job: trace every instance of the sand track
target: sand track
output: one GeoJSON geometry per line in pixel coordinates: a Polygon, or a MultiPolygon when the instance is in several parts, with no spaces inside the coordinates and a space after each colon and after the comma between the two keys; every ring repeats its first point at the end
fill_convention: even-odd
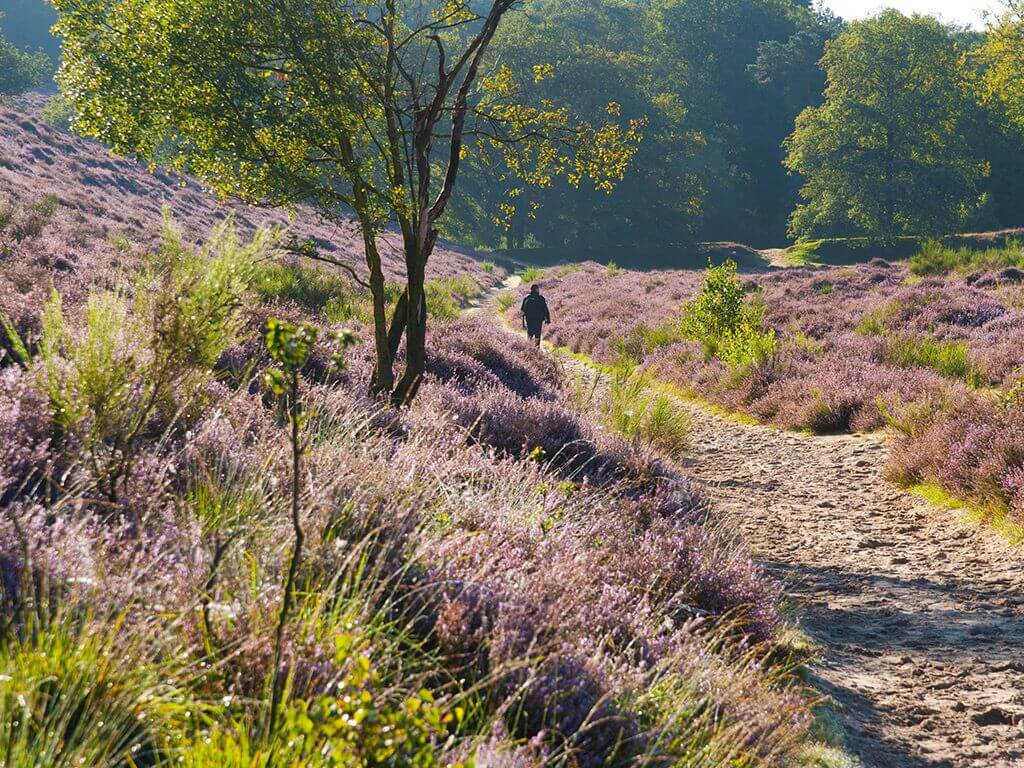
{"type": "Polygon", "coordinates": [[[836,700],[848,728],[848,748],[870,768],[1024,766],[1024,552],[950,511],[937,509],[889,484],[881,476],[887,449],[877,438],[849,436],[809,436],[741,424],[692,406],[693,444],[685,463],[688,473],[705,485],[717,508],[732,518],[766,568],[785,582],[805,630],[820,647],[822,660],[815,670],[820,688],[836,700]]]}
{"type": "MultiPolygon", "coordinates": [[[[939,509],[887,482],[882,475],[887,450],[880,438],[864,436],[813,436],[744,424],[686,403],[692,417],[692,445],[682,463],[689,475],[704,486],[715,507],[747,540],[756,557],[785,585],[801,626],[818,647],[820,660],[813,668],[815,686],[834,700],[845,725],[846,748],[868,768],[1024,768],[1024,551],[952,510],[939,509]]],[[[592,377],[595,373],[574,359],[562,358],[570,374],[592,377]]],[[[513,290],[519,283],[513,276],[502,287],[513,290]]]]}

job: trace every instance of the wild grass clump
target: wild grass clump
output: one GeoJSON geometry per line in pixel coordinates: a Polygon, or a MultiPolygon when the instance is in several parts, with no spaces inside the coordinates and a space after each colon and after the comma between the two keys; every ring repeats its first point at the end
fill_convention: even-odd
{"type": "Polygon", "coordinates": [[[687,447],[690,433],[690,419],[682,405],[675,397],[657,390],[653,376],[648,372],[620,365],[610,378],[608,397],[605,407],[607,421],[611,427],[631,440],[656,448],[673,457],[681,456],[687,447]]]}
{"type": "Polygon", "coordinates": [[[520,274],[521,278],[524,283],[534,283],[543,279],[545,275],[545,270],[535,267],[527,267],[520,274]]]}
{"type": "Polygon", "coordinates": [[[58,606],[57,615],[41,618],[30,612],[20,612],[14,620],[26,622],[16,635],[9,626],[0,649],[0,746],[6,764],[50,768],[72,764],[105,767],[171,765],[189,726],[189,718],[201,713],[188,691],[188,671],[174,658],[161,658],[161,650],[149,639],[131,638],[121,619],[105,620],[66,613],[58,606]]]}
{"type": "Polygon", "coordinates": [[[983,377],[971,361],[969,348],[966,342],[943,342],[932,338],[896,335],[887,339],[884,348],[884,359],[891,364],[903,368],[921,367],[930,369],[945,377],[962,381],[969,386],[977,388],[983,384],[983,377]]]}
{"type": "Polygon", "coordinates": [[[629,331],[625,336],[614,341],[614,348],[620,354],[622,358],[635,364],[639,364],[647,357],[660,348],[669,346],[687,338],[685,334],[681,323],[676,317],[656,326],[651,326],[641,323],[629,331]]]}
{"type": "Polygon", "coordinates": [[[981,270],[1001,270],[1010,268],[1019,269],[1024,268],[1024,247],[1019,241],[1010,241],[1003,247],[980,250],[969,248],[950,248],[935,240],[927,240],[919,252],[910,258],[910,269],[912,274],[921,276],[944,275],[954,272],[966,273],[981,270]]]}
{"type": "Polygon", "coordinates": [[[504,291],[506,292],[499,293],[497,297],[497,302],[499,313],[506,313],[516,302],[516,297],[512,292],[504,291]]]}

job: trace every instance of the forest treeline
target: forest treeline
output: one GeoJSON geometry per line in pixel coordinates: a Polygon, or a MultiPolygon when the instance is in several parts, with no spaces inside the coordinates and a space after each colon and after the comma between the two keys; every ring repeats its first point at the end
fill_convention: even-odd
{"type": "Polygon", "coordinates": [[[550,62],[553,72],[544,82],[541,96],[596,117],[614,100],[624,118],[644,118],[644,138],[627,177],[610,193],[558,181],[537,190],[495,184],[495,170],[478,161],[465,178],[451,234],[479,244],[500,247],[574,247],[584,252],[598,245],[679,243],[694,240],[737,240],[763,247],[798,238],[864,235],[934,234],[1024,225],[1020,126],[1009,107],[1024,55],[1019,8],[1013,8],[987,33],[949,26],[927,16],[907,17],[891,10],[863,22],[848,23],[805,2],[786,0],[658,0],[647,4],[618,0],[534,0],[509,19],[497,42],[496,53],[524,78],[536,61],[550,62]],[[489,213],[507,196],[531,198],[498,227],[489,213]]]}
{"type": "MultiPolygon", "coordinates": [[[[1024,225],[1024,169],[1020,85],[1024,59],[1021,7],[1014,1],[986,33],[947,25],[933,18],[887,11],[865,21],[848,23],[804,0],[530,0],[503,22],[490,54],[513,81],[531,84],[521,98],[523,110],[563,105],[581,119],[597,123],[612,117],[627,125],[639,120],[643,137],[626,177],[610,191],[568,177],[522,181],[484,129],[469,137],[461,184],[443,228],[446,236],[482,248],[564,247],[583,253],[598,246],[680,244],[694,241],[735,240],[766,248],[792,239],[849,236],[932,235],[1024,225]]],[[[46,19],[25,3],[5,25],[29,42],[46,19]]]]}

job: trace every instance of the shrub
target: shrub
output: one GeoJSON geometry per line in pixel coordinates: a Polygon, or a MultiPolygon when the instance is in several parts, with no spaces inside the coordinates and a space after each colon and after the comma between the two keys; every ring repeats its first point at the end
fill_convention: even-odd
{"type": "Polygon", "coordinates": [[[273,248],[274,234],[261,230],[248,245],[240,245],[230,225],[215,231],[207,245],[199,252],[188,251],[170,229],[166,231],[163,245],[140,280],[133,303],[121,292],[94,292],[87,299],[84,328],[72,331],[59,294],[55,293],[44,310],[42,335],[39,346],[55,421],[67,443],[80,445],[105,495],[116,501],[119,483],[130,474],[140,439],[159,425],[169,426],[202,395],[204,384],[211,380],[213,366],[238,336],[242,326],[241,312],[252,277],[252,264],[273,248]]]}
{"type": "MultiPolygon", "coordinates": [[[[48,56],[43,51],[31,52],[21,50],[0,33],[0,101],[4,96],[20,94],[31,89],[44,86],[48,75],[53,73],[53,65],[48,56]]],[[[0,11],[0,20],[4,12],[0,11]]]]}
{"type": "Polygon", "coordinates": [[[683,309],[682,332],[692,340],[700,342],[707,356],[717,358],[730,365],[764,361],[774,353],[776,346],[774,329],[764,329],[762,308],[746,302],[744,288],[738,278],[736,262],[727,260],[719,266],[708,265],[700,294],[683,309]]]}
{"type": "Polygon", "coordinates": [[[48,98],[39,115],[42,122],[50,126],[67,131],[71,129],[72,122],[75,115],[74,110],[70,103],[63,95],[58,93],[48,98]]]}

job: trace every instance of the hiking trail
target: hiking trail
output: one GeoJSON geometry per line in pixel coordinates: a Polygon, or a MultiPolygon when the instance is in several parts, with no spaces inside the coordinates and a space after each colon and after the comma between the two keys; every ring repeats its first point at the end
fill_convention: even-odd
{"type": "Polygon", "coordinates": [[[716,509],[730,517],[769,572],[784,582],[804,630],[821,649],[814,684],[837,702],[846,728],[847,748],[869,768],[941,768],[1024,766],[1024,553],[993,533],[967,521],[956,511],[937,508],[882,479],[887,448],[879,438],[867,436],[812,436],[742,424],[692,406],[691,448],[683,463],[688,473],[706,487],[716,509]]]}
{"type": "MultiPolygon", "coordinates": [[[[1016,548],[993,532],[966,520],[960,512],[938,508],[884,480],[882,473],[888,450],[878,436],[814,436],[745,424],[685,402],[692,419],[691,446],[681,462],[687,473],[704,487],[718,513],[731,521],[769,572],[784,583],[802,628],[819,648],[820,662],[813,667],[813,684],[836,703],[845,728],[845,746],[868,768],[1003,768],[1024,765],[1024,548],[1016,548]]],[[[565,367],[592,378],[595,373],[581,362],[566,357],[565,367]]],[[[518,288],[517,279],[508,279],[498,290],[518,288]]]]}

